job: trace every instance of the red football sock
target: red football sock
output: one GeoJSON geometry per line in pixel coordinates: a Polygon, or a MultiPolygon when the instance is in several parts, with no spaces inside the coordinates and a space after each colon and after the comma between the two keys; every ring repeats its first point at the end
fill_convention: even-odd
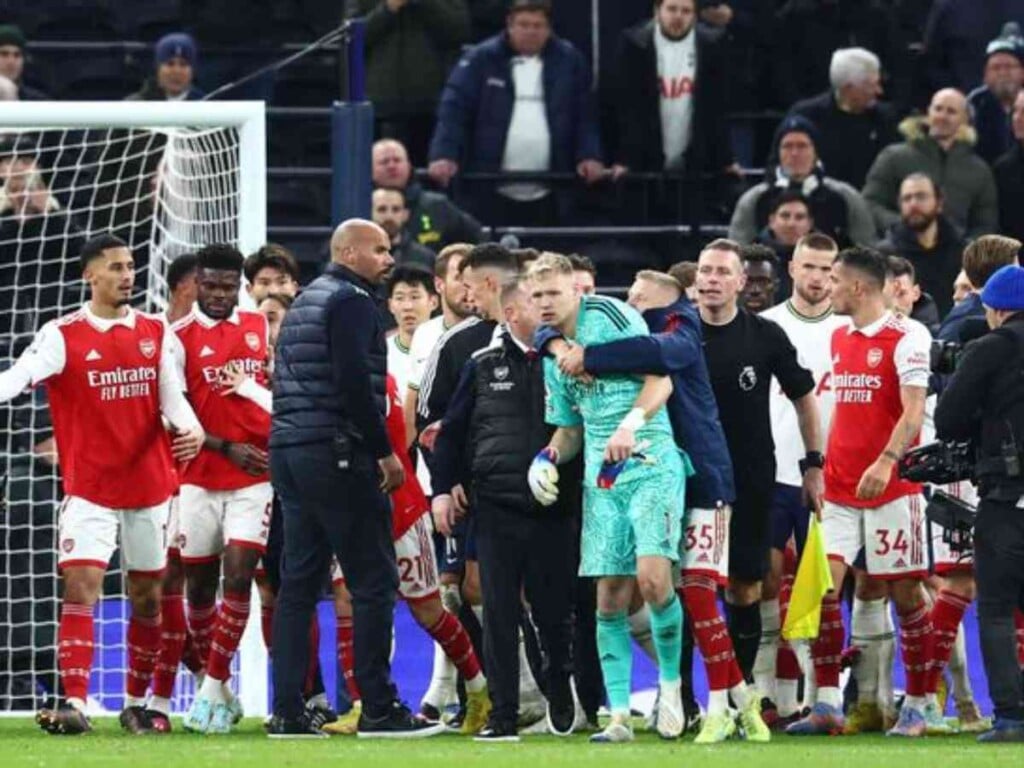
{"type": "Polygon", "coordinates": [[[1024,669],[1024,612],[1017,608],[1014,615],[1016,630],[1017,656],[1019,665],[1024,669]]]}
{"type": "Polygon", "coordinates": [[[93,607],[66,601],[62,604],[58,635],[59,662],[60,676],[66,698],[75,698],[85,702],[87,695],[93,656],[94,637],[93,626],[93,607]]]}
{"type": "Polygon", "coordinates": [[[304,681],[304,695],[307,699],[313,694],[313,690],[316,679],[319,674],[319,652],[320,630],[317,612],[314,611],[309,629],[308,640],[308,660],[306,674],[304,681]]]}
{"type": "Polygon", "coordinates": [[[126,692],[129,697],[144,698],[153,676],[154,669],[160,657],[162,645],[162,626],[161,615],[150,617],[133,615],[130,619],[127,634],[128,658],[128,672],[126,678],[126,692]]]}
{"type": "Polygon", "coordinates": [[[717,605],[715,583],[710,579],[698,576],[683,576],[681,589],[677,590],[690,617],[697,646],[705,663],[709,689],[713,691],[728,690],[744,680],[738,665],[731,639],[717,605]]]}
{"type": "Polygon", "coordinates": [[[468,634],[458,618],[447,611],[442,610],[438,621],[431,627],[427,629],[428,634],[439,644],[447,657],[455,666],[464,679],[469,680],[474,678],[482,671],[468,634]]]}
{"type": "Polygon", "coordinates": [[[230,677],[230,663],[236,651],[248,620],[250,608],[250,590],[239,593],[224,593],[213,634],[206,666],[207,674],[216,680],[225,681],[230,677]]]}
{"type": "Polygon", "coordinates": [[[360,700],[361,696],[354,677],[353,624],[351,616],[338,616],[336,625],[338,661],[343,671],[344,679],[349,697],[354,702],[360,700]]]}
{"type": "Polygon", "coordinates": [[[958,632],[964,613],[969,605],[969,601],[961,596],[946,589],[941,589],[931,609],[932,638],[930,658],[926,679],[926,693],[936,693],[941,676],[953,652],[958,632]]]}
{"type": "Polygon", "coordinates": [[[929,606],[922,601],[917,607],[905,613],[898,612],[900,625],[900,640],[902,655],[906,676],[906,692],[908,696],[925,696],[927,692],[927,680],[930,663],[932,626],[929,606]]]}
{"type": "Polygon", "coordinates": [[[203,671],[203,663],[200,658],[198,649],[194,641],[193,635],[188,629],[186,621],[186,629],[185,638],[182,656],[182,662],[191,673],[198,674],[203,671]]]}
{"type": "Polygon", "coordinates": [[[822,604],[819,634],[812,644],[812,656],[818,688],[826,687],[837,688],[839,684],[841,661],[845,631],[843,625],[839,602],[834,595],[825,595],[822,604]]]}
{"type": "Polygon", "coordinates": [[[274,607],[263,605],[261,608],[261,630],[263,639],[269,654],[272,648],[272,633],[273,627],[274,607]]]}
{"type": "Polygon", "coordinates": [[[199,660],[201,669],[206,666],[213,634],[217,619],[217,610],[215,604],[203,605],[188,603],[187,608],[187,615],[190,635],[194,651],[199,660]]]}
{"type": "Polygon", "coordinates": [[[153,672],[152,687],[153,695],[162,698],[171,698],[178,668],[182,660],[187,636],[187,628],[183,595],[179,593],[164,593],[161,602],[162,630],[160,655],[153,672]]]}

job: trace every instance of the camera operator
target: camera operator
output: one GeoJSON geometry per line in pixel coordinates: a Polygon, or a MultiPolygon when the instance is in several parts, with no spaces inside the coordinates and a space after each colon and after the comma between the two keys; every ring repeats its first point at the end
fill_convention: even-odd
{"type": "Polygon", "coordinates": [[[1024,604],[1024,472],[1020,466],[1024,456],[1024,316],[1024,268],[1008,264],[997,271],[987,282],[980,297],[992,332],[968,345],[934,412],[936,431],[940,441],[975,439],[977,455],[975,474],[981,498],[974,531],[975,557],[981,647],[996,718],[993,729],[979,736],[979,742],[1024,742],[1024,699],[1015,643],[1014,610],[1024,604]]]}

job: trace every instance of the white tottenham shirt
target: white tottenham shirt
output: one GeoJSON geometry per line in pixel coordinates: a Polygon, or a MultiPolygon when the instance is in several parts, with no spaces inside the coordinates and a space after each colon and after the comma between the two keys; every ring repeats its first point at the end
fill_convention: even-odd
{"type": "MultiPolygon", "coordinates": [[[[814,390],[820,417],[822,442],[826,443],[834,406],[834,397],[830,384],[832,363],[830,349],[832,335],[836,328],[849,325],[849,317],[835,315],[831,311],[820,317],[810,318],[800,314],[789,300],[763,311],[760,315],[777,323],[784,331],[797,352],[800,365],[811,371],[815,384],[814,390]]],[[[776,457],[776,481],[781,484],[800,487],[803,483],[798,461],[804,458],[805,450],[794,405],[784,394],[778,381],[773,376],[770,392],[771,425],[776,457]]]]}
{"type": "MultiPolygon", "coordinates": [[[[502,169],[508,171],[546,171],[550,169],[551,139],[545,104],[543,81],[543,59],[539,56],[518,56],[513,58],[511,63],[515,100],[503,154],[502,169]]],[[[543,185],[533,183],[505,184],[500,191],[512,199],[523,202],[537,200],[547,195],[549,190],[543,185]]]]}
{"type": "Polygon", "coordinates": [[[654,36],[660,96],[660,112],[663,146],[667,169],[681,168],[692,134],[694,91],[697,76],[696,33],[693,29],[683,38],[677,41],[669,39],[662,32],[659,24],[655,24],[654,36]]]}

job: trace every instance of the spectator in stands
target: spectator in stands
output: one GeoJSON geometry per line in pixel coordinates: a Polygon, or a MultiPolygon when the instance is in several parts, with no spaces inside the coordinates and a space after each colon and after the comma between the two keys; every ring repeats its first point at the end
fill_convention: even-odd
{"type": "Polygon", "coordinates": [[[270,294],[280,294],[294,297],[299,291],[300,268],[293,255],[286,247],[275,243],[267,243],[248,256],[243,265],[243,273],[246,279],[246,289],[256,306],[270,294]]]}
{"type": "Polygon", "coordinates": [[[843,247],[853,244],[872,243],[875,239],[875,229],[868,209],[858,191],[848,184],[827,176],[819,161],[816,147],[819,141],[817,128],[803,116],[788,116],[779,126],[775,135],[773,154],[779,159],[777,165],[767,169],[765,181],[749,189],[737,203],[729,228],[729,238],[744,244],[750,244],[767,222],[774,198],[788,190],[798,191],[807,199],[816,229],[832,237],[843,247]]]}
{"type": "Polygon", "coordinates": [[[966,244],[960,233],[943,214],[943,192],[927,174],[913,172],[902,181],[899,193],[900,220],[891,226],[885,237],[876,247],[885,254],[903,257],[913,265],[917,280],[924,292],[933,296],[942,317],[952,308],[951,289],[960,270],[962,253],[966,244]]]}
{"type": "MultiPolygon", "coordinates": [[[[639,171],[685,170],[693,174],[730,172],[738,176],[724,114],[728,64],[721,48],[710,31],[696,24],[696,0],[654,0],[654,18],[625,31],[620,38],[616,68],[615,100],[619,142],[614,172],[639,171]]],[[[716,13],[725,14],[729,6],[715,8],[716,13]]]]}
{"type": "Polygon", "coordinates": [[[943,89],[934,94],[926,116],[905,119],[899,128],[907,140],[903,143],[890,145],[881,152],[869,171],[863,192],[874,216],[877,227],[884,231],[899,220],[899,188],[904,178],[914,172],[925,173],[944,190],[944,214],[969,237],[997,231],[998,225],[998,206],[995,182],[988,165],[973,152],[975,133],[969,124],[966,98],[956,89],[943,89]]]}
{"type": "Polygon", "coordinates": [[[882,93],[880,61],[874,53],[863,48],[843,48],[833,53],[829,70],[830,90],[817,96],[796,103],[790,110],[790,115],[800,115],[811,121],[819,130],[818,153],[828,176],[848,183],[858,189],[862,187],[868,170],[881,149],[898,140],[895,111],[887,104],[878,102],[882,93]]]}
{"type": "Polygon", "coordinates": [[[482,239],[481,225],[475,218],[460,209],[443,194],[424,190],[421,184],[413,179],[413,170],[403,143],[393,139],[383,139],[374,143],[372,151],[372,179],[375,186],[403,190],[410,215],[406,228],[410,238],[436,252],[453,243],[479,243],[482,239]]]}
{"type": "Polygon", "coordinates": [[[1013,144],[1011,117],[1014,103],[1024,84],[1024,67],[1021,62],[1024,55],[1024,39],[1016,22],[1007,22],[1000,36],[991,42],[986,49],[986,59],[984,71],[984,83],[969,94],[968,101],[977,135],[976,153],[991,164],[1008,151],[1013,144]]]}
{"type": "MultiPolygon", "coordinates": [[[[443,187],[458,173],[510,171],[543,172],[575,172],[589,184],[601,179],[605,172],[587,61],[577,49],[551,32],[551,0],[511,0],[505,32],[473,47],[453,70],[441,96],[437,124],[430,148],[430,176],[443,187]]],[[[503,184],[495,194],[473,194],[471,203],[489,223],[556,224],[567,201],[564,195],[554,196],[546,185],[536,183],[503,184]]]]}
{"type": "Polygon", "coordinates": [[[998,35],[1005,21],[1024,19],[1024,0],[935,0],[926,24],[923,55],[927,83],[931,91],[952,87],[967,93],[977,86],[984,67],[986,46],[998,35]]]}
{"type": "Polygon", "coordinates": [[[807,199],[798,190],[786,190],[773,198],[769,212],[767,225],[757,236],[755,243],[768,247],[776,256],[778,263],[779,293],[783,296],[790,296],[792,286],[788,269],[796,244],[814,228],[814,219],[807,199]]]}
{"type": "Polygon", "coordinates": [[[891,293],[894,307],[897,311],[923,324],[933,336],[937,333],[940,323],[940,317],[936,303],[931,295],[924,291],[918,282],[916,272],[911,262],[901,256],[891,255],[887,259],[887,275],[889,284],[887,288],[891,293]]]}
{"type": "Polygon", "coordinates": [[[682,288],[687,298],[691,303],[696,304],[698,299],[696,285],[697,266],[696,262],[683,261],[672,265],[668,271],[671,276],[677,280],[682,288]]]}
{"type": "Polygon", "coordinates": [[[955,305],[959,305],[963,300],[967,298],[974,289],[965,271],[962,268],[953,284],[952,298],[955,305]]]}
{"type": "Polygon", "coordinates": [[[471,41],[470,17],[466,0],[345,0],[345,16],[365,18],[366,94],[374,105],[377,135],[402,140],[416,165],[424,165],[434,123],[437,98],[462,45],[471,41]]]}
{"type": "Polygon", "coordinates": [[[436,255],[428,248],[421,245],[409,236],[405,228],[409,218],[409,211],[406,204],[404,192],[400,189],[379,187],[373,191],[371,207],[372,220],[387,233],[391,241],[391,253],[396,265],[409,264],[417,264],[428,270],[433,270],[436,255]]]}
{"type": "Polygon", "coordinates": [[[895,17],[886,0],[787,0],[777,12],[775,29],[771,33],[773,40],[772,68],[775,94],[778,100],[777,105],[785,109],[801,99],[810,98],[828,87],[830,64],[833,51],[856,45],[878,53],[885,69],[891,71],[903,53],[897,49],[897,31],[895,17]]]}
{"type": "MultiPolygon", "coordinates": [[[[584,295],[590,295],[596,293],[596,282],[597,270],[593,261],[588,257],[577,254],[568,254],[568,258],[573,267],[574,283],[579,292],[584,295]]],[[[526,270],[525,264],[522,271],[526,270]]]]}
{"type": "Polygon", "coordinates": [[[26,39],[20,27],[12,24],[0,25],[0,74],[14,83],[17,87],[17,100],[26,101],[34,101],[49,100],[49,96],[41,91],[25,84],[22,79],[24,67],[24,50],[26,43],[26,39]]]}
{"type": "Polygon", "coordinates": [[[937,334],[938,338],[947,341],[961,341],[970,336],[969,325],[980,322],[985,329],[985,309],[981,300],[981,293],[989,278],[999,269],[1006,265],[1019,263],[1019,253],[1022,243],[1016,239],[999,235],[987,235],[979,238],[968,245],[963,254],[962,266],[971,287],[969,293],[949,313],[943,321],[937,334]]]}
{"type": "Polygon", "coordinates": [[[154,50],[155,70],[154,76],[146,80],[140,90],[128,96],[126,100],[183,101],[200,100],[205,94],[193,83],[198,62],[198,48],[194,39],[186,33],[172,33],[164,36],[157,43],[154,50]]]}
{"type": "Polygon", "coordinates": [[[748,312],[759,313],[776,304],[780,281],[781,270],[778,259],[774,251],[766,246],[757,244],[742,246],[742,258],[745,275],[745,283],[740,296],[740,303],[748,312]]]}
{"type": "Polygon", "coordinates": [[[1015,141],[1009,151],[997,160],[993,167],[998,192],[1000,232],[1020,240],[1024,240],[1024,216],[1021,209],[1021,201],[1024,201],[1024,91],[1017,94],[1012,115],[1012,130],[1015,141]]]}

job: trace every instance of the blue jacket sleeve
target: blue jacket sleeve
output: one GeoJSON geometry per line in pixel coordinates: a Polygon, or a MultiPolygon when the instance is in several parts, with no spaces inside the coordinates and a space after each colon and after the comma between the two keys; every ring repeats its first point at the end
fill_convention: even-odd
{"type": "Polygon", "coordinates": [[[591,84],[590,72],[582,54],[573,50],[572,65],[574,70],[575,92],[576,135],[575,160],[577,164],[585,160],[604,160],[596,113],[596,109],[591,84]]]}
{"type": "Polygon", "coordinates": [[[703,352],[699,339],[691,328],[684,325],[674,331],[625,339],[586,347],[584,353],[584,366],[587,372],[597,375],[609,373],[640,373],[658,375],[669,375],[684,370],[694,363],[703,352]]]}
{"type": "Polygon", "coordinates": [[[447,159],[460,162],[463,156],[468,129],[477,112],[482,84],[483,66],[480,56],[474,56],[474,51],[470,51],[460,60],[452,70],[440,97],[436,125],[429,151],[429,160],[447,159]]]}
{"type": "Polygon", "coordinates": [[[469,427],[475,405],[476,362],[471,358],[463,367],[457,387],[443,419],[440,432],[435,443],[431,464],[431,472],[432,490],[434,495],[447,494],[458,482],[463,473],[461,469],[463,449],[469,436],[469,427]]]}
{"type": "Polygon", "coordinates": [[[328,340],[333,377],[344,399],[347,414],[362,436],[366,447],[378,460],[393,453],[386,431],[384,415],[377,406],[372,389],[370,372],[367,362],[370,344],[377,336],[377,309],[371,299],[359,296],[340,296],[336,294],[327,308],[329,321],[328,340]]]}

